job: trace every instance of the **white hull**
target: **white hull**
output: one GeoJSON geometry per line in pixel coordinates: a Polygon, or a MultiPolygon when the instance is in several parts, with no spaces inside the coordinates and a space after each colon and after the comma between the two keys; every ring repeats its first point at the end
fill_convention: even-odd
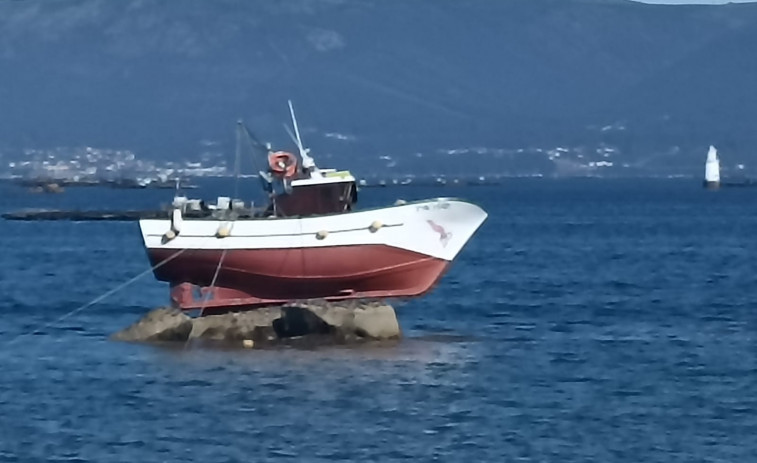
{"type": "Polygon", "coordinates": [[[172,220],[140,220],[140,226],[145,246],[150,250],[178,250],[182,249],[205,250],[297,249],[341,246],[384,245],[448,261],[452,261],[487,217],[487,213],[474,204],[456,199],[439,198],[376,209],[337,214],[299,218],[265,218],[222,221],[209,219],[183,220],[175,237],[167,241],[166,234],[172,227],[172,220]]]}

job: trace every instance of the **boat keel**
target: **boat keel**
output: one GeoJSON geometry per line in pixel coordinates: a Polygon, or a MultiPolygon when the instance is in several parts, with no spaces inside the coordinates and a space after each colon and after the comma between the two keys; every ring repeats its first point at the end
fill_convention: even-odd
{"type": "MultiPolygon", "coordinates": [[[[205,312],[223,312],[233,310],[248,310],[268,306],[283,305],[300,299],[270,298],[255,297],[235,289],[220,287],[206,287],[184,282],[172,286],[170,291],[171,305],[178,309],[186,311],[201,310],[205,312]]],[[[352,290],[344,290],[335,295],[320,297],[316,299],[333,302],[354,299],[377,299],[407,297],[403,291],[367,291],[359,292],[352,290]]]]}

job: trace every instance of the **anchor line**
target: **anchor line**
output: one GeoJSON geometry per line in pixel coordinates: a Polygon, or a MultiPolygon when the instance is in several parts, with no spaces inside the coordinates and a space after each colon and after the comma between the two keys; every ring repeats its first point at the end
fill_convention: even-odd
{"type": "MultiPolygon", "coordinates": [[[[305,259],[306,260],[305,252],[301,249],[300,248],[299,252],[301,259],[301,272],[305,273],[306,265],[305,259]]],[[[299,224],[300,237],[303,233],[303,227],[302,220],[298,220],[299,224]]]]}
{"type": "Polygon", "coordinates": [[[180,250],[157,264],[118,286],[106,292],[87,303],[80,306],[58,318],[32,331],[18,335],[5,344],[7,346],[12,344],[24,337],[36,334],[43,330],[52,326],[90,307],[130,285],[147,274],[150,273],[166,264],[189,249],[185,248],[180,250]]]}
{"type": "Polygon", "coordinates": [[[213,288],[214,288],[221,268],[228,249],[224,249],[221,255],[213,277],[211,283],[205,296],[200,310],[199,317],[203,316],[206,306],[212,294],[213,288]]]}

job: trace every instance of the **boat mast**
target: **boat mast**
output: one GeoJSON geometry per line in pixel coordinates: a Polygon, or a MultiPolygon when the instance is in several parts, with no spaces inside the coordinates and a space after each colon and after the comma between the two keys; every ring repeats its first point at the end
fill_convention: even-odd
{"type": "Polygon", "coordinates": [[[236,132],[236,139],[235,160],[234,175],[235,173],[234,194],[234,198],[238,198],[239,181],[241,162],[240,158],[241,154],[241,141],[242,137],[241,128],[241,121],[238,121],[238,124],[236,132]]]}
{"type": "MultiPolygon", "coordinates": [[[[311,174],[312,177],[320,178],[321,174],[315,163],[314,159],[309,154],[309,149],[304,148],[301,138],[293,106],[292,101],[288,100],[289,109],[295,134],[293,138],[297,145],[304,169],[311,174]]],[[[288,126],[286,131],[289,131],[288,126]]]]}

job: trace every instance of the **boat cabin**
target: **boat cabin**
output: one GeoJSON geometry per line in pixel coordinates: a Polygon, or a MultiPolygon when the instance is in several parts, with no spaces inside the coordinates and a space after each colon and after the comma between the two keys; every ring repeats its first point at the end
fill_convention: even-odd
{"type": "Polygon", "coordinates": [[[355,178],[347,171],[340,171],[323,169],[319,171],[320,175],[288,180],[281,192],[272,195],[273,216],[280,217],[303,216],[349,212],[357,201],[357,190],[355,178]]]}
{"type": "MultiPolygon", "coordinates": [[[[253,137],[240,121],[238,125],[239,133],[248,138],[248,142],[253,146],[267,150],[268,169],[259,171],[259,177],[263,183],[263,187],[269,196],[269,203],[261,208],[255,208],[253,203],[248,208],[243,201],[220,196],[216,205],[206,205],[203,201],[189,199],[178,193],[178,182],[176,196],[172,205],[172,214],[178,212],[180,217],[185,214],[198,218],[211,218],[217,220],[235,220],[239,218],[284,217],[297,217],[350,212],[357,201],[357,186],[355,177],[348,171],[338,171],[334,169],[318,169],[308,150],[303,146],[292,105],[290,100],[289,106],[294,132],[289,131],[290,135],[296,143],[299,153],[299,158],[290,152],[272,150],[270,144],[263,145],[253,137]]],[[[240,151],[238,144],[237,157],[240,151]]]]}

